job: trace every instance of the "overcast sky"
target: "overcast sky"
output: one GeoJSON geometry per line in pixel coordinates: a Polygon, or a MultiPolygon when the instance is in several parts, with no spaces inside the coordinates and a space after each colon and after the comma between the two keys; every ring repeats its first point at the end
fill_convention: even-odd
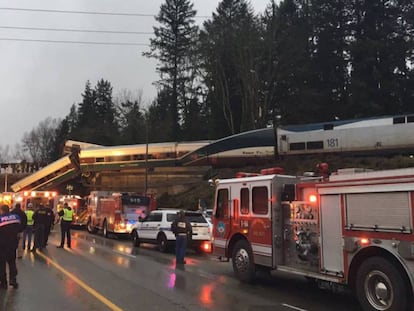
{"type": "MultiPolygon", "coordinates": [[[[153,16],[158,13],[160,5],[165,0],[0,0],[0,103],[1,107],[0,136],[0,147],[14,147],[16,143],[20,143],[24,133],[28,132],[48,117],[62,118],[67,115],[72,104],[79,103],[87,80],[94,86],[98,80],[102,78],[111,82],[114,96],[124,89],[134,92],[141,90],[145,101],[149,102],[155,95],[155,89],[152,83],[158,79],[155,69],[155,61],[141,56],[142,52],[148,50],[148,45],[151,34],[115,34],[84,32],[69,32],[21,29],[28,28],[68,29],[142,32],[151,33],[155,24],[153,16]],[[51,40],[55,41],[139,43],[143,46],[78,44],[40,42],[38,40],[51,40]],[[139,14],[143,16],[59,13],[53,12],[40,12],[35,9],[47,10],[139,14]],[[15,41],[18,39],[36,41],[15,41]],[[9,10],[18,8],[23,10],[9,10]]],[[[219,0],[193,0],[194,7],[197,11],[196,21],[201,24],[217,7],[219,0]]],[[[250,0],[256,12],[263,12],[270,0],[250,0]]]]}

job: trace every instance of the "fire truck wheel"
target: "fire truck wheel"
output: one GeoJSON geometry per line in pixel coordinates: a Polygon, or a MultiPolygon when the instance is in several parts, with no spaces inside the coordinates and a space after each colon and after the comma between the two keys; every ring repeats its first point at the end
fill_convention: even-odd
{"type": "Polygon", "coordinates": [[[247,240],[241,240],[236,243],[233,251],[232,258],[233,269],[236,276],[240,281],[250,283],[254,280],[255,276],[255,265],[253,261],[253,256],[251,247],[247,240]]]}
{"type": "Polygon", "coordinates": [[[96,229],[95,228],[92,224],[92,223],[91,219],[88,219],[87,226],[87,231],[92,234],[96,233],[96,229]]]}
{"type": "Polygon", "coordinates": [[[356,286],[356,293],[359,301],[364,310],[375,311],[396,311],[407,310],[408,305],[407,288],[406,283],[399,270],[387,260],[381,257],[372,257],[363,262],[357,273],[356,286]]]}
{"type": "Polygon", "coordinates": [[[138,247],[140,246],[140,242],[138,234],[136,230],[135,229],[132,233],[132,238],[133,246],[138,247]]]}
{"type": "Polygon", "coordinates": [[[167,239],[165,235],[165,234],[162,233],[158,236],[157,241],[159,251],[163,252],[163,253],[167,252],[168,248],[167,239]]]}

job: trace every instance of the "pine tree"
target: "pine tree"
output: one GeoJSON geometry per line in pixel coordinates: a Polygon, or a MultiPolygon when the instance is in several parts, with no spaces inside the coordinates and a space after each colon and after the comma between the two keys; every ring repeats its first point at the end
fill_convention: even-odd
{"type": "Polygon", "coordinates": [[[259,81],[258,74],[259,37],[258,22],[249,3],[244,0],[223,0],[219,5],[211,21],[204,22],[204,28],[200,35],[201,45],[200,49],[203,57],[204,81],[208,90],[207,100],[211,110],[211,124],[213,124],[213,136],[221,137],[258,127],[257,121],[260,117],[260,110],[258,98],[259,81]]]}
{"type": "Polygon", "coordinates": [[[376,1],[361,0],[353,2],[350,6],[352,14],[350,51],[351,55],[351,82],[350,97],[352,106],[350,110],[354,116],[369,116],[394,114],[404,112],[411,108],[407,104],[407,100],[412,99],[413,92],[408,85],[412,84],[412,70],[409,66],[407,55],[413,55],[412,42],[413,34],[412,30],[413,21],[407,18],[407,13],[412,10],[413,4],[406,1],[392,1],[380,0],[376,1]]]}
{"type": "Polygon", "coordinates": [[[147,130],[147,126],[145,116],[143,113],[141,105],[141,99],[135,100],[130,100],[128,98],[125,102],[121,102],[118,107],[120,114],[121,140],[122,144],[138,144],[146,142],[147,130]]]}
{"type": "Polygon", "coordinates": [[[193,8],[193,4],[188,0],[167,0],[161,5],[159,14],[155,17],[160,26],[154,28],[155,38],[150,39],[150,51],[142,54],[148,57],[154,58],[158,60],[157,72],[160,74],[160,79],[157,83],[159,90],[159,94],[163,96],[157,100],[158,104],[171,115],[171,127],[169,130],[171,140],[178,140],[180,136],[180,125],[182,122],[182,109],[187,105],[187,86],[190,82],[191,72],[193,70],[190,58],[194,52],[195,40],[198,29],[194,24],[194,17],[196,12],[193,8]]]}

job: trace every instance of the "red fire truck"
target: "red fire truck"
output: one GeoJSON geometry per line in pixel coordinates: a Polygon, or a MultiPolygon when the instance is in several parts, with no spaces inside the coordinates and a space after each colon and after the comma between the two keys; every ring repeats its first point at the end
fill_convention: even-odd
{"type": "Polygon", "coordinates": [[[323,285],[335,286],[342,285],[353,288],[364,310],[400,311],[409,309],[413,299],[414,277],[414,168],[382,171],[370,171],[354,169],[342,169],[326,178],[320,177],[301,177],[276,174],[242,177],[215,181],[216,188],[215,205],[213,213],[213,254],[232,260],[233,269],[238,279],[247,282],[252,281],[257,270],[271,271],[275,269],[304,276],[323,285]]]}
{"type": "Polygon", "coordinates": [[[70,206],[73,211],[73,216],[72,227],[85,227],[87,223],[88,216],[87,211],[87,207],[83,198],[77,195],[62,195],[57,197],[55,201],[56,209],[55,213],[57,213],[63,206],[66,202],[70,206]]]}
{"type": "Polygon", "coordinates": [[[133,227],[140,217],[144,218],[150,211],[155,209],[155,199],[151,196],[142,195],[131,193],[126,193],[103,191],[92,191],[87,198],[88,217],[87,218],[87,229],[89,233],[95,233],[99,230],[102,230],[104,236],[108,237],[110,233],[117,234],[130,234],[133,227]]]}

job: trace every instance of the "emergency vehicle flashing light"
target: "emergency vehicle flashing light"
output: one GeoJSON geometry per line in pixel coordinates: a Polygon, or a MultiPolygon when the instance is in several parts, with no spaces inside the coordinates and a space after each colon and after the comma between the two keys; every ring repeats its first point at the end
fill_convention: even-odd
{"type": "Polygon", "coordinates": [[[212,251],[211,242],[204,242],[201,247],[204,252],[209,253],[212,251]]]}
{"type": "Polygon", "coordinates": [[[317,201],[317,196],[315,194],[311,194],[310,196],[309,194],[309,202],[312,203],[316,203],[317,201]]]}
{"type": "MultiPolygon", "coordinates": [[[[34,197],[39,196],[39,193],[35,191],[24,191],[23,194],[24,197],[34,197]]],[[[57,193],[53,191],[54,192],[45,191],[43,194],[43,196],[47,198],[50,197],[54,197],[58,194],[57,193]]]]}

